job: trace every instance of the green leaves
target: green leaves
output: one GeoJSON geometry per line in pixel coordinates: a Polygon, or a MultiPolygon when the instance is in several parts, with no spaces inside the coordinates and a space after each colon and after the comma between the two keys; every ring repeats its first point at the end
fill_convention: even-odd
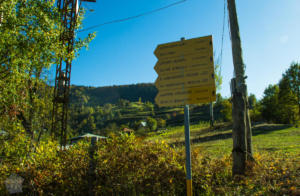
{"type": "MultiPolygon", "coordinates": [[[[96,195],[171,195],[186,195],[185,172],[185,162],[184,149],[175,149],[169,146],[166,142],[157,140],[149,142],[137,138],[133,135],[124,134],[120,136],[113,136],[105,141],[98,141],[96,154],[93,158],[96,164],[95,190],[96,195]]],[[[0,153],[6,157],[1,157],[0,178],[0,195],[7,194],[4,182],[8,176],[15,173],[24,179],[23,186],[24,194],[80,195],[86,195],[89,188],[88,180],[90,159],[89,154],[90,142],[82,141],[72,146],[67,150],[60,150],[59,144],[48,139],[34,146],[35,152],[28,153],[31,146],[29,138],[24,137],[24,133],[21,132],[10,140],[0,144],[0,153]],[[17,159],[8,159],[11,154],[17,159]],[[23,157],[22,160],[15,157],[23,157]]],[[[222,157],[214,158],[207,154],[204,149],[196,148],[192,151],[193,185],[193,195],[272,195],[293,195],[295,188],[299,182],[299,167],[296,163],[298,156],[292,157],[288,154],[274,153],[254,154],[256,163],[251,162],[247,163],[252,169],[247,171],[247,176],[232,177],[231,172],[232,159],[229,154],[222,157]]]]}
{"type": "MultiPolygon", "coordinates": [[[[87,47],[88,43],[95,37],[94,33],[76,40],[75,41],[75,49],[73,53],[67,54],[66,46],[62,44],[60,37],[62,30],[60,14],[57,8],[54,0],[49,1],[33,0],[12,0],[0,2],[0,13],[3,13],[3,20],[0,27],[0,80],[0,128],[12,132],[17,131],[10,125],[17,125],[21,123],[28,133],[34,136],[34,132],[40,133],[45,127],[50,128],[49,120],[51,119],[52,90],[46,82],[47,70],[53,65],[59,63],[61,59],[74,59],[78,54],[80,48],[87,47]]],[[[77,28],[80,28],[81,22],[83,15],[78,18],[77,28]]]]}
{"type": "Polygon", "coordinates": [[[300,65],[296,63],[292,63],[288,70],[284,73],[278,85],[269,85],[269,87],[265,89],[263,98],[261,101],[262,111],[262,115],[266,120],[275,122],[280,123],[295,124],[299,122],[300,112],[300,65]]]}

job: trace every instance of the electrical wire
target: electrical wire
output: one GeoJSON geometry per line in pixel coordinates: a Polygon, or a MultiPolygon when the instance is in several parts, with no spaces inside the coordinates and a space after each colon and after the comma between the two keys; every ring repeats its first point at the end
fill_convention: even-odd
{"type": "Polygon", "coordinates": [[[86,31],[102,26],[110,24],[122,22],[130,20],[141,17],[143,16],[152,14],[174,6],[185,2],[188,0],[181,0],[174,3],[167,5],[163,7],[146,12],[136,15],[120,19],[118,19],[106,22],[89,27],[78,31],[78,32],[82,32],[86,31]]]}
{"type": "Polygon", "coordinates": [[[222,68],[223,52],[224,38],[225,26],[226,10],[226,0],[224,0],[224,5],[223,18],[223,22],[222,33],[221,46],[220,59],[219,57],[220,61],[220,74],[221,76],[222,68]]]}

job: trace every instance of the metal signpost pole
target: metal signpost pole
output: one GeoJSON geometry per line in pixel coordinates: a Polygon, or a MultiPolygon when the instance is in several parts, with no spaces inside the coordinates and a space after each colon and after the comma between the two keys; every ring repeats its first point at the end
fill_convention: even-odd
{"type": "Polygon", "coordinates": [[[192,176],[191,159],[190,142],[190,128],[189,111],[189,105],[185,105],[184,111],[184,115],[185,133],[185,140],[186,158],[186,174],[187,192],[187,196],[191,196],[192,194],[192,176]]]}

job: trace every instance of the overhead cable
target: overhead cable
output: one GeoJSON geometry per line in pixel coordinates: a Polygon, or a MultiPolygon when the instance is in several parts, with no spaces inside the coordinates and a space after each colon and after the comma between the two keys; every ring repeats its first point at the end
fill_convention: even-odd
{"type": "Polygon", "coordinates": [[[146,12],[136,15],[120,19],[118,19],[106,22],[89,27],[78,31],[78,32],[82,32],[86,31],[102,26],[110,24],[122,22],[137,18],[147,15],[149,15],[153,13],[158,12],[163,10],[174,6],[185,2],[188,0],[181,0],[174,3],[167,5],[163,7],[146,12]]]}
{"type": "Polygon", "coordinates": [[[223,22],[222,33],[221,46],[220,59],[219,57],[220,61],[220,76],[221,74],[222,68],[223,52],[224,37],[225,27],[226,10],[226,0],[224,0],[224,4],[223,17],[223,22]]]}

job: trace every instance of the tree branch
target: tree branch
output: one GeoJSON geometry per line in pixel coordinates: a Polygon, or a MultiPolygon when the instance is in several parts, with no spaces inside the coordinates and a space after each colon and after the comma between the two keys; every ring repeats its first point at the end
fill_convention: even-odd
{"type": "Polygon", "coordinates": [[[32,135],[32,132],[30,124],[29,124],[24,115],[23,112],[19,112],[19,115],[18,113],[17,118],[21,121],[22,125],[27,133],[30,135],[32,135]]]}

